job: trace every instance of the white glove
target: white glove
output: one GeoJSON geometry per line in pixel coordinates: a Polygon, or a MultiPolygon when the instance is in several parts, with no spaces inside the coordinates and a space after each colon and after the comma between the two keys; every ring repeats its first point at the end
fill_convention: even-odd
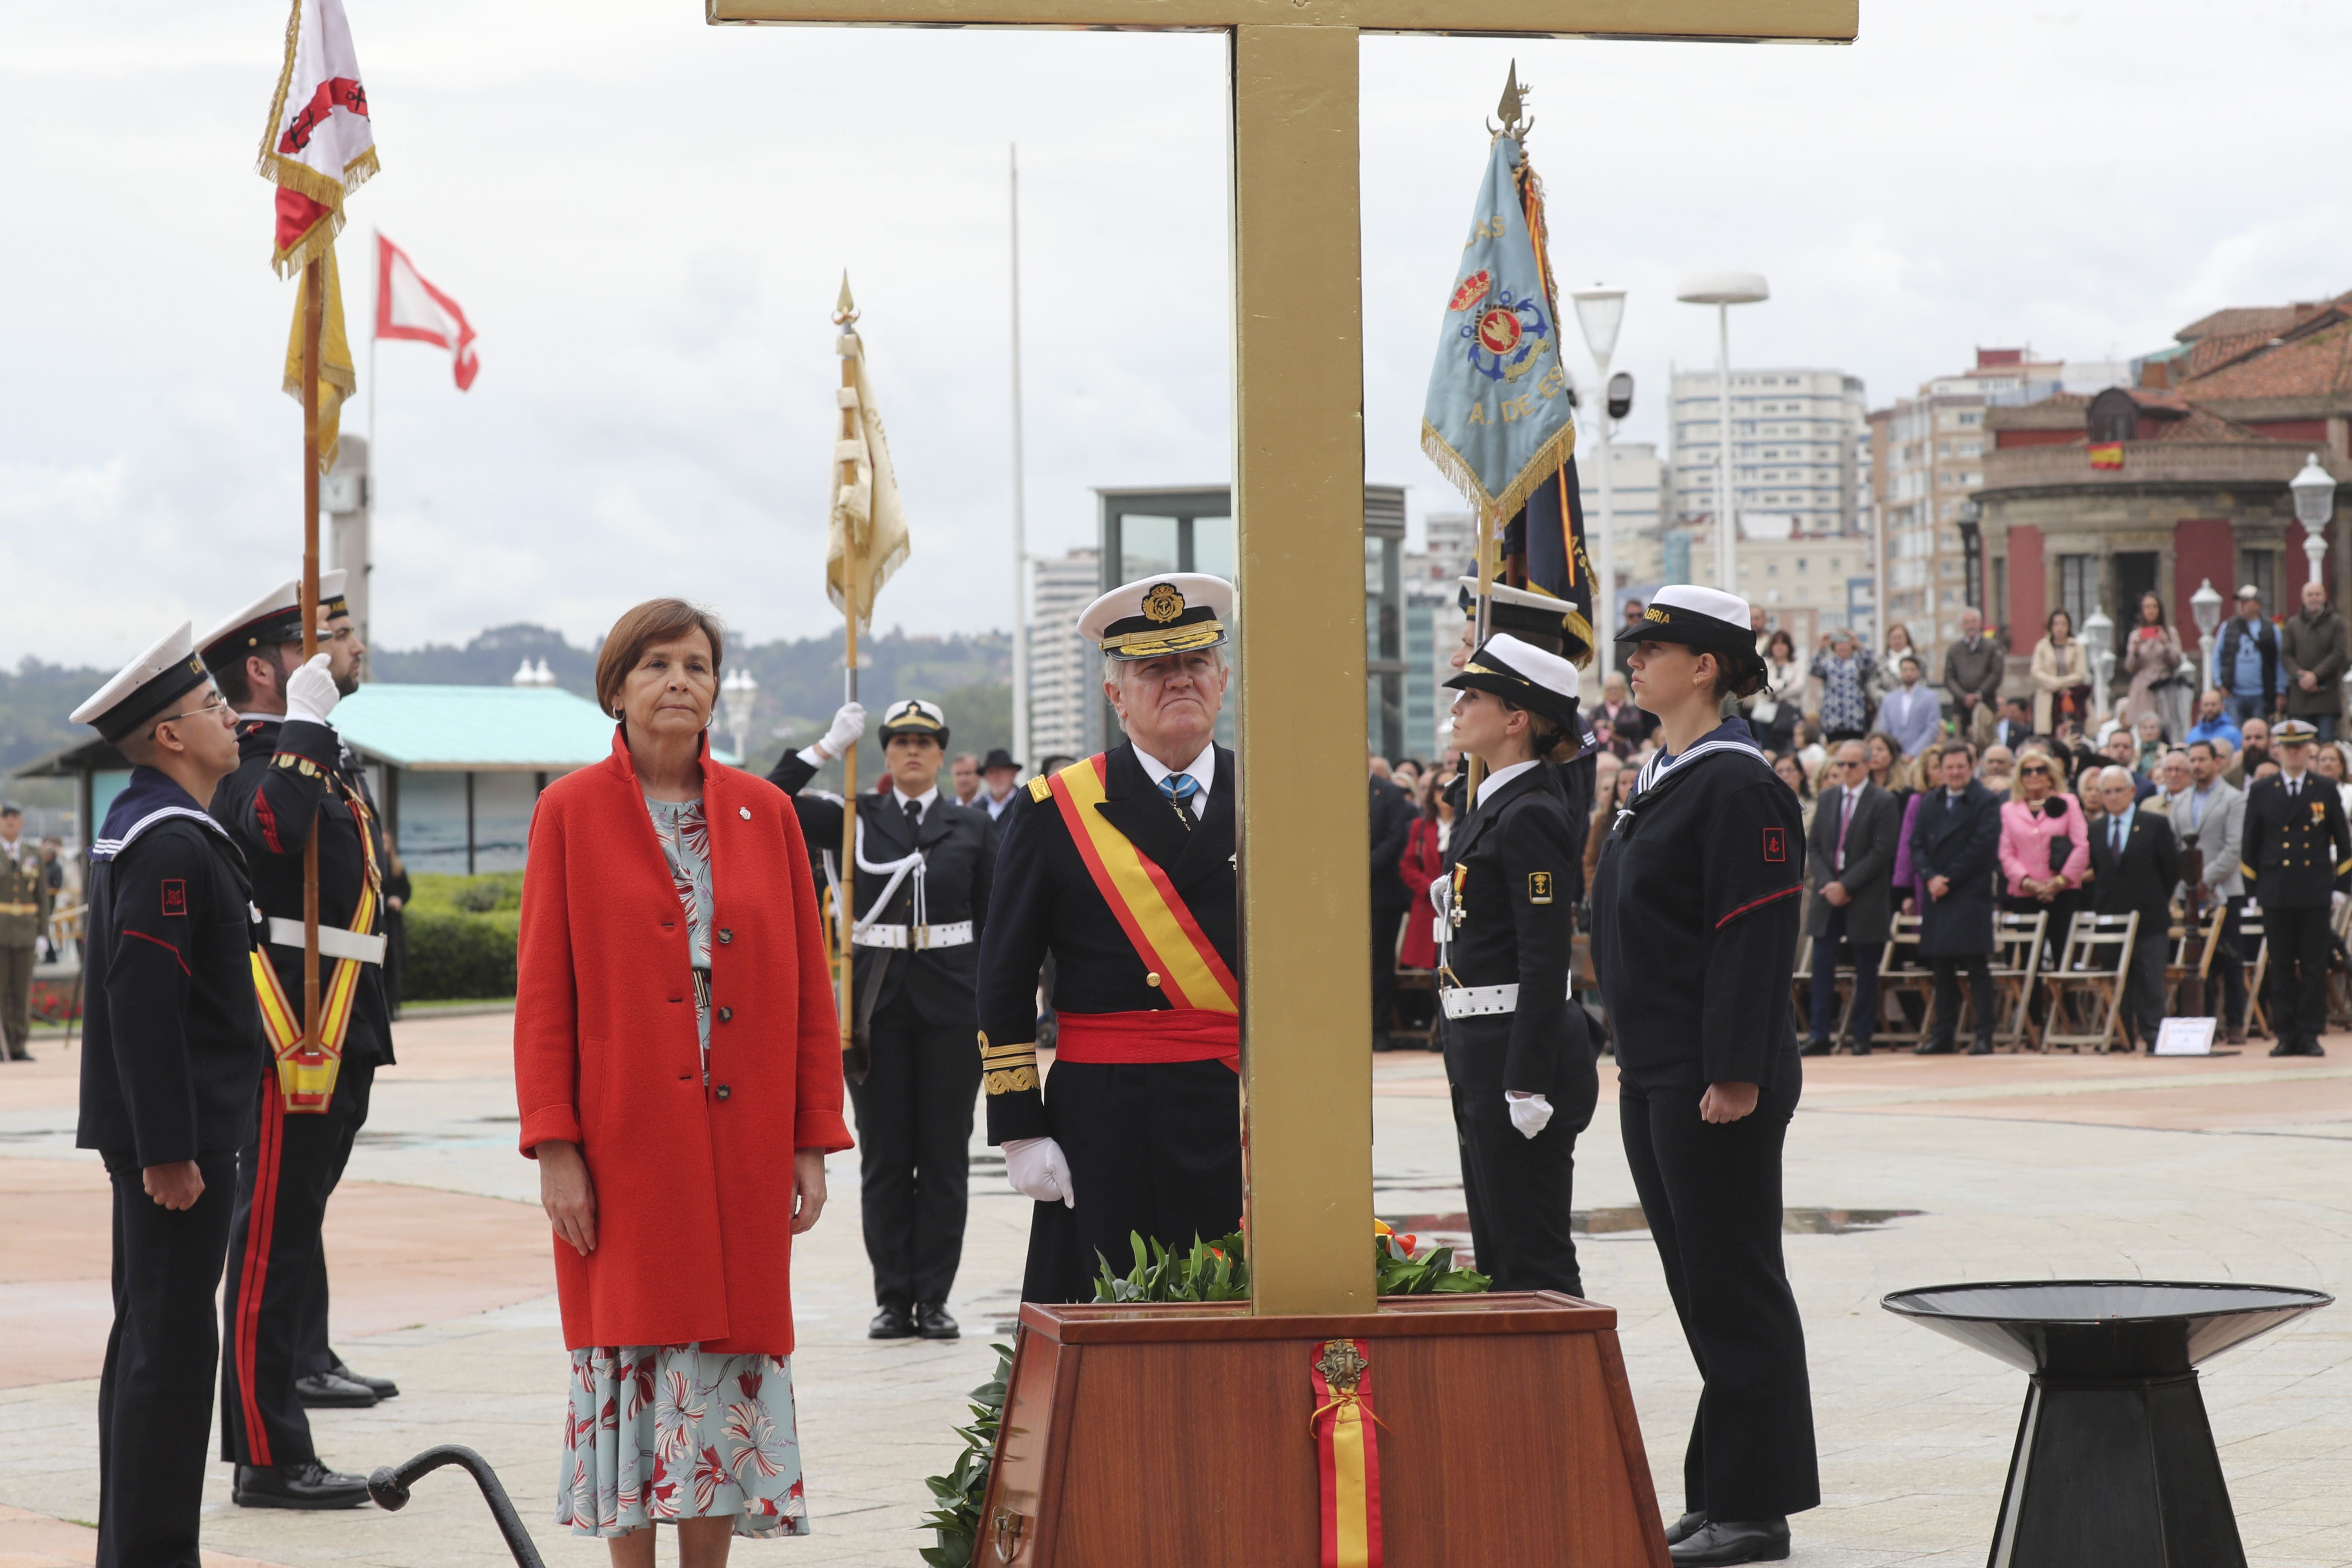
{"type": "Polygon", "coordinates": [[[2331,896],[2331,910],[2340,910],[2347,900],[2347,895],[2342,891],[2334,891],[2331,896]]]}
{"type": "Polygon", "coordinates": [[[325,723],[341,696],[330,669],[331,657],[323,650],[294,670],[286,681],[286,720],[325,723]]]}
{"type": "Polygon", "coordinates": [[[1529,1094],[1506,1090],[1506,1098],[1510,1118],[1514,1126],[1525,1138],[1532,1140],[1542,1131],[1553,1116],[1554,1110],[1546,1095],[1539,1093],[1529,1094]]]}
{"type": "Polygon", "coordinates": [[[1075,1192],[1066,1155],[1056,1141],[1049,1137],[1008,1140],[1002,1145],[1008,1180],[1016,1192],[1037,1202],[1061,1201],[1068,1207],[1075,1208],[1075,1192]]]}
{"type": "Polygon", "coordinates": [[[841,756],[863,736],[867,717],[862,704],[851,701],[838,708],[827,732],[810,748],[819,752],[828,761],[841,756]]]}

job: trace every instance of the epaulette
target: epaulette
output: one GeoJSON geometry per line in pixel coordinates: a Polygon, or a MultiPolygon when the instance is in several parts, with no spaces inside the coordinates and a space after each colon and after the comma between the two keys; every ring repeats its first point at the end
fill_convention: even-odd
{"type": "Polygon", "coordinates": [[[1027,789],[1034,802],[1041,805],[1046,802],[1051,794],[1051,782],[1047,776],[1042,774],[1028,781],[1027,789]]]}

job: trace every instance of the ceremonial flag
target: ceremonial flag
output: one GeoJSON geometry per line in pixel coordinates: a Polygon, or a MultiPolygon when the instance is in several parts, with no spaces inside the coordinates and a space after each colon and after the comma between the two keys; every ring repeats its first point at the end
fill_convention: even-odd
{"type": "Polygon", "coordinates": [[[855,314],[845,277],[837,318],[843,321],[838,348],[850,373],[836,392],[839,407],[856,416],[843,423],[852,432],[837,439],[833,457],[826,566],[827,593],[832,603],[863,626],[870,626],[876,595],[909,554],[909,542],[882,423],[874,401],[862,342],[853,324],[855,314]],[[851,604],[852,562],[863,556],[856,605],[851,604]],[[854,465],[854,478],[844,472],[843,465],[854,465]]]}
{"type": "MultiPolygon", "coordinates": [[[[324,301],[318,382],[318,459],[321,474],[332,468],[339,445],[340,403],[356,392],[357,381],[347,337],[334,253],[330,240],[323,249],[324,301]]],[[[303,322],[307,289],[307,271],[298,289],[284,372],[283,389],[299,403],[302,396],[303,322]]]]}
{"type": "Polygon", "coordinates": [[[469,388],[478,372],[478,360],[472,346],[476,337],[461,308],[449,296],[421,277],[403,250],[379,234],[377,237],[378,270],[374,337],[426,342],[452,353],[455,384],[461,392],[469,388]]]}
{"type": "Polygon", "coordinates": [[[331,244],[342,226],[344,196],[378,171],[369,107],[340,0],[294,0],[286,37],[285,57],[260,151],[257,172],[278,185],[273,262],[280,277],[291,276],[331,244]]]}

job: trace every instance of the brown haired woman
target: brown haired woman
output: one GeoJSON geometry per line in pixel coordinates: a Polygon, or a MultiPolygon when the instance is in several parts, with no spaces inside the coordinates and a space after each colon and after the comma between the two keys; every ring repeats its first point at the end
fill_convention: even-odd
{"type": "Polygon", "coordinates": [[[580,1533],[607,1538],[614,1568],[651,1568],[655,1522],[677,1525],[682,1568],[719,1568],[731,1537],[807,1533],[792,1392],[791,1237],[813,1226],[825,1201],[824,1153],[848,1147],[835,1010],[809,866],[791,801],[772,784],[712,762],[706,736],[719,685],[723,635],[712,616],[682,601],[662,598],[628,611],[606,637],[596,669],[598,702],[620,721],[610,759],[551,784],[534,812],[522,897],[515,1052],[522,1152],[540,1160],[543,1204],[554,1228],[559,1298],[573,1364],[556,1518],[580,1533]]]}

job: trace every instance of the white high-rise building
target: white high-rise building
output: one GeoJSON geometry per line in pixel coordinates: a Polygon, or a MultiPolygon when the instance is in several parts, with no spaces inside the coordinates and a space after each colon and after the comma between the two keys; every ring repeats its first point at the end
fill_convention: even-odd
{"type": "Polygon", "coordinates": [[[1025,771],[1035,772],[1044,757],[1059,753],[1081,758],[1100,748],[1091,737],[1101,704],[1098,653],[1076,632],[1078,616],[1100,593],[1100,554],[1095,548],[1073,549],[1058,559],[1033,558],[1029,600],[1034,612],[1029,633],[1029,742],[1034,755],[1017,760],[1025,771]]]}
{"type": "MultiPolygon", "coordinates": [[[[1745,540],[1861,533],[1871,498],[1864,382],[1833,368],[1735,369],[1731,373],[1732,501],[1745,540]]],[[[1674,372],[1670,414],[1671,489],[1675,521],[1685,526],[1711,517],[1717,505],[1717,468],[1722,440],[1719,377],[1711,370],[1674,372]]],[[[1713,558],[1693,555],[1694,581],[1714,585],[1713,558]]]]}

